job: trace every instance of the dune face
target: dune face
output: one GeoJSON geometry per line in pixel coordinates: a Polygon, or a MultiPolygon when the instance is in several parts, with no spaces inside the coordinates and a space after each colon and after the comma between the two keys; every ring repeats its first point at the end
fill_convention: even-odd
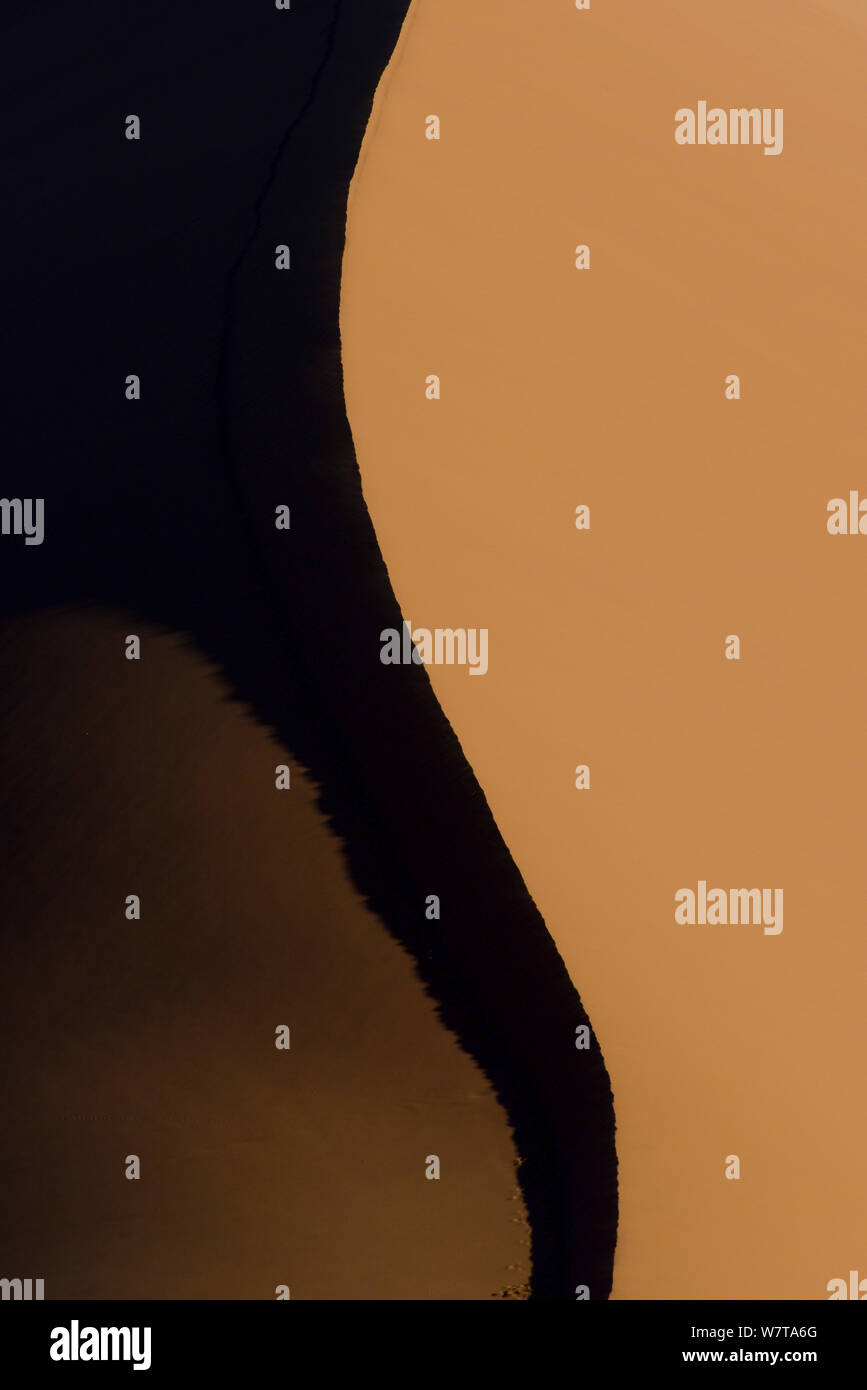
{"type": "MultiPolygon", "coordinates": [[[[134,40],[109,12],[57,17],[32,77],[12,90],[33,157],[13,164],[24,232],[6,287],[8,494],[45,500],[41,543],[2,536],[0,585],[6,628],[5,786],[16,818],[16,852],[2,883],[12,925],[3,939],[6,1043],[19,1059],[3,1103],[5,1224],[15,1259],[46,1280],[47,1297],[266,1297],[373,1298],[608,1297],[618,1210],[612,1097],[602,1055],[580,1000],[422,668],[381,663],[381,632],[402,622],[365,505],[344,406],[338,314],[347,196],[376,84],[399,35],[405,1],[243,12],[227,0],[200,13],[179,5],[141,18],[134,40]],[[33,748],[53,767],[58,801],[27,778],[33,748]],[[141,922],[121,914],[143,879],[141,922]],[[142,659],[126,662],[123,639],[141,634],[142,659]],[[141,139],[127,140],[123,107],[140,117],[141,139]],[[274,1028],[286,1023],[292,1039],[285,1056],[274,1045],[274,1028]],[[277,790],[274,768],[291,764],[291,789],[277,790]],[[128,1156],[141,1158],[141,1178],[124,1178],[128,1156]],[[58,208],[63,207],[63,258],[55,247],[58,208]],[[47,1143],[55,1125],[67,1157],[47,1143]]],[[[36,26],[23,20],[5,47],[24,69],[36,26]]]]}
{"type": "Polygon", "coordinates": [[[4,1070],[0,1159],[4,1196],[3,1267],[44,1277],[48,1299],[273,1299],[282,1284],[294,1299],[487,1299],[528,1283],[529,1243],[509,1126],[488,1082],[442,1024],[411,963],[349,881],[340,844],[316,806],[315,790],[288,750],[256,723],[188,642],[113,612],[67,610],[3,625],[3,669],[19,673],[5,689],[3,713],[4,823],[17,827],[2,886],[4,1070]],[[277,791],[274,768],[292,763],[290,790],[277,791]],[[141,661],[123,658],[128,633],[141,637],[141,661]],[[140,1159],[140,1179],[126,1178],[129,1157],[140,1159]],[[289,1047],[276,1048],[277,1028],[286,1025],[289,1047]],[[425,1177],[435,1154],[440,1178],[425,1177]]]}
{"type": "Polygon", "coordinates": [[[458,664],[427,667],[435,691],[600,1034],[616,1097],[622,1207],[615,1298],[826,1298],[828,1280],[858,1266],[867,1233],[860,1181],[867,1149],[863,1093],[865,955],[859,866],[866,822],[858,741],[867,670],[859,629],[867,541],[856,531],[864,480],[861,441],[865,192],[852,167],[864,142],[865,9],[849,0],[736,0],[716,7],[679,0],[546,6],[418,0],[380,87],[351,192],[341,314],[347,404],[367,501],[398,601],[414,625],[488,629],[488,673],[475,680],[458,664]],[[676,112],[699,106],[784,112],[781,146],[676,143],[676,112]],[[698,919],[699,886],[784,892],[782,928],[698,919]],[[856,490],[855,533],[828,533],[828,502],[856,490]],[[695,919],[675,920],[676,892],[696,894],[695,919]]]}

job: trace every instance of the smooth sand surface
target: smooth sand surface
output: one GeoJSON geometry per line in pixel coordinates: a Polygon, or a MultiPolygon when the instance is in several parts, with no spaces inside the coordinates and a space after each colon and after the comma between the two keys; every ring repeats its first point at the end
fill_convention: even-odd
{"type": "Polygon", "coordinates": [[[853,0],[734,0],[718,7],[677,0],[539,4],[416,0],[380,86],[350,197],[341,312],[347,401],[368,503],[399,602],[414,626],[488,627],[490,672],[431,666],[432,683],[587,1006],[610,1069],[617,1111],[621,1209],[615,1298],[816,1298],[865,1258],[863,1057],[865,1053],[863,855],[867,816],[861,737],[867,673],[863,626],[867,539],[826,534],[827,500],[867,486],[862,443],[865,186],[857,165],[866,139],[863,94],[867,15],[853,0]],[[674,111],[698,103],[784,108],[784,152],[675,145],[674,111]],[[702,879],[715,886],[784,888],[785,928],[675,926],[674,891],[702,879]],[[723,659],[727,634],[741,636],[741,661],[723,659]],[[591,270],[574,270],[576,244],[590,244],[591,270]],[[591,766],[591,790],[574,790],[576,764],[591,766]],[[741,375],[742,399],[724,399],[727,374],[741,375]],[[576,505],[591,506],[591,530],[575,531],[576,505]],[[424,139],[425,117],[440,115],[441,140],[424,139]],[[425,400],[425,378],[441,375],[441,400],[425,400]],[[740,1181],[724,1178],[727,1155],[740,1157],[740,1181]]]}

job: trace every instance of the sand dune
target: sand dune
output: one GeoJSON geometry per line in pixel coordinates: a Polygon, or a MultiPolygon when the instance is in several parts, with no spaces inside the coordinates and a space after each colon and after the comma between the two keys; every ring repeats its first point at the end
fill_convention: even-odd
{"type": "Polygon", "coordinates": [[[0,1165],[5,1203],[3,1269],[45,1279],[46,1298],[272,1299],[282,1283],[295,1299],[488,1299],[527,1283],[529,1240],[509,1124],[485,1077],[445,1029],[410,962],[350,884],[339,842],[316,807],[314,787],[296,766],[289,792],[275,790],[274,766],[294,760],[233,698],[226,685],[181,638],[117,613],[67,610],[3,625],[3,669],[19,673],[4,693],[4,820],[15,827],[2,877],[4,1074],[0,1165]],[[124,636],[132,630],[143,637],[141,662],[123,659],[124,636]],[[125,920],[129,893],[141,897],[141,920],[125,920]],[[290,1050],[275,1049],[275,1027],[290,1026],[290,1050]],[[141,1158],[140,1180],[125,1179],[125,1158],[141,1158]],[[424,1177],[430,1153],[441,1159],[440,1180],[424,1177]]]}
{"type": "Polygon", "coordinates": [[[827,1281],[860,1263],[867,1231],[860,1183],[867,1153],[863,1092],[865,955],[860,864],[867,820],[859,742],[867,669],[861,630],[867,539],[827,535],[826,502],[864,484],[862,440],[865,192],[858,165],[864,141],[865,12],[850,0],[736,0],[718,7],[671,0],[573,5],[416,0],[380,87],[351,192],[341,301],[347,404],[368,503],[400,605],[417,625],[488,628],[491,666],[482,680],[457,667],[431,666],[432,683],[588,1008],[610,1068],[617,1109],[622,1201],[615,1298],[825,1298],[827,1281]],[[785,929],[775,938],[748,928],[676,927],[673,893],[697,881],[785,887],[785,929]],[[785,109],[784,152],[767,159],[759,148],[678,147],[674,112],[698,102],[785,109]],[[575,765],[591,767],[591,790],[575,791],[575,765]],[[741,661],[723,658],[730,633],[741,635],[741,661]],[[590,246],[590,271],[574,269],[576,245],[590,246]],[[729,373],[742,377],[741,400],[724,398],[729,373]],[[577,505],[591,506],[591,529],[575,531],[577,505]],[[741,1157],[741,1180],[723,1176],[730,1154],[741,1157]],[[440,140],[425,139],[425,118],[440,117],[440,140]],[[441,399],[425,398],[429,374],[441,377],[441,399]]]}

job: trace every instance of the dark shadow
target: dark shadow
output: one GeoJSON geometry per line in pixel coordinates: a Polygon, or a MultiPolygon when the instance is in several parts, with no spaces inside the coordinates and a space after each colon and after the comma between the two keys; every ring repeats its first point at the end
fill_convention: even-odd
{"type": "Polygon", "coordinates": [[[364,502],[343,401],[338,318],[346,197],[376,85],[397,39],[407,0],[294,3],[290,13],[225,3],[166,5],[131,32],[106,3],[69,16],[59,4],[6,28],[4,50],[22,74],[7,84],[7,120],[22,132],[12,158],[21,233],[17,256],[7,258],[3,332],[10,357],[4,494],[45,498],[45,542],[26,548],[21,537],[0,537],[0,573],[5,613],[68,601],[109,602],[193,635],[260,719],[295,751],[320,788],[321,807],[342,840],[357,888],[412,957],[444,1020],[487,1074],[514,1124],[533,1239],[533,1297],[568,1300],[583,1283],[595,1299],[609,1294],[618,1213],[613,1103],[599,1044],[576,1050],[575,1031],[588,1017],[494,822],[482,793],[420,667],[383,667],[379,632],[402,621],[364,502]],[[141,141],[123,137],[128,112],[142,116],[141,141]],[[292,270],[275,270],[275,246],[290,246],[292,270]],[[291,531],[275,530],[275,507],[291,507],[291,531]],[[141,377],[141,400],[124,398],[128,373],[141,377]],[[441,921],[424,917],[429,893],[441,899],[441,921]]]}

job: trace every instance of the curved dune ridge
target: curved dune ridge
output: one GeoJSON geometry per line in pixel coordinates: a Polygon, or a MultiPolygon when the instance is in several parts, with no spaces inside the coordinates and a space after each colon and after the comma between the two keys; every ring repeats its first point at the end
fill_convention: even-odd
{"type": "Polygon", "coordinates": [[[240,11],[231,0],[213,0],[204,29],[197,11],[174,5],[142,17],[132,42],[114,9],[59,15],[44,37],[29,19],[14,31],[13,56],[30,40],[38,56],[14,94],[21,126],[37,152],[12,168],[24,239],[6,269],[9,494],[45,496],[44,544],[4,536],[0,564],[7,669],[2,754],[17,839],[2,881],[4,1038],[19,1064],[3,1081],[5,1227],[23,1264],[45,1279],[47,1296],[273,1297],[277,1284],[311,1297],[608,1298],[618,1219],[611,1084],[585,1009],[422,668],[382,665],[379,634],[402,619],[364,502],[343,396],[338,310],[348,195],[375,89],[404,21],[406,0],[240,11]],[[142,140],[126,142],[117,92],[137,92],[142,140]],[[121,915],[136,878],[146,882],[140,920],[121,915]],[[274,1047],[274,1029],[285,1022],[293,1040],[285,1056],[274,1047]],[[124,636],[141,632],[141,659],[126,660],[124,636]],[[126,1155],[141,1157],[141,1182],[124,1180],[126,1155]],[[56,257],[56,207],[64,209],[64,256],[56,257]],[[275,784],[276,765],[291,767],[291,788],[275,784]],[[439,1181],[424,1172],[431,1153],[442,1161],[439,1181]],[[45,1143],[55,1120],[65,1153],[45,1143]],[[56,783],[27,772],[46,762],[56,783]]]}
{"type": "Polygon", "coordinates": [[[402,612],[417,629],[488,629],[488,673],[472,678],[466,665],[429,664],[427,674],[591,1015],[605,1050],[617,1104],[622,1216],[613,1296],[623,1298],[825,1298],[827,1283],[862,1261],[867,1222],[860,1186],[867,1150],[863,1091],[865,950],[859,861],[867,823],[858,743],[867,672],[860,618],[867,539],[827,533],[827,502],[865,484],[861,440],[865,193],[855,162],[864,143],[865,12],[851,0],[737,0],[715,7],[673,0],[545,4],[417,0],[379,87],[351,190],[340,308],[345,392],[365,496],[402,612]],[[678,146],[674,113],[699,104],[784,110],[786,139],[776,158],[751,147],[678,146]],[[699,885],[783,887],[783,929],[675,923],[675,892],[699,885]],[[725,659],[729,635],[740,635],[740,661],[725,659]],[[590,506],[590,529],[575,529],[577,506],[590,506]],[[740,375],[741,398],[726,399],[726,378],[740,375]],[[576,269],[577,246],[589,246],[590,269],[576,269]],[[590,789],[576,788],[576,766],[589,767],[590,789]]]}

